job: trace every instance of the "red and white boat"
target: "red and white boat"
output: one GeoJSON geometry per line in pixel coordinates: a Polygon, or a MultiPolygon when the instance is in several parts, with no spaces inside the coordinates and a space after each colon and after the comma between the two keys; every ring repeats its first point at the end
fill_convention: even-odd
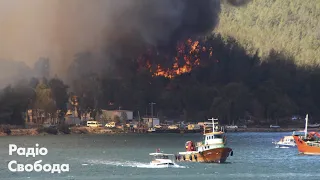
{"type": "Polygon", "coordinates": [[[176,158],[179,161],[204,162],[202,163],[221,163],[225,162],[229,155],[233,156],[233,152],[231,148],[227,147],[226,146],[226,139],[224,129],[218,125],[218,119],[212,119],[214,118],[208,120],[212,121],[212,123],[206,123],[204,126],[203,141],[199,142],[195,145],[192,141],[187,141],[185,145],[187,151],[183,152],[179,152],[179,153],[176,158]]]}
{"type": "Polygon", "coordinates": [[[305,119],[306,121],[304,135],[293,135],[293,137],[296,143],[299,153],[309,155],[320,155],[320,134],[317,132],[309,132],[309,134],[307,130],[308,126],[308,114],[307,114],[305,119]]]}

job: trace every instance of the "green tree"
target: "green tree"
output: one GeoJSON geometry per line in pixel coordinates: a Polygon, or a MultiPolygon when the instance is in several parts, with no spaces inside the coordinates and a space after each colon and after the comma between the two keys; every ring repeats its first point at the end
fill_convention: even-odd
{"type": "Polygon", "coordinates": [[[67,90],[68,90],[68,86],[63,83],[63,81],[57,78],[54,78],[49,81],[49,87],[51,91],[52,98],[55,102],[58,109],[64,111],[65,113],[67,109],[66,105],[68,101],[68,97],[69,98],[67,90]]]}
{"type": "Polygon", "coordinates": [[[117,124],[121,122],[121,118],[117,115],[115,115],[114,118],[113,118],[115,123],[117,124]]]}
{"type": "Polygon", "coordinates": [[[19,86],[14,88],[10,86],[8,86],[0,92],[0,124],[22,125],[24,125],[25,121],[25,113],[32,96],[32,92],[29,91],[31,90],[25,87],[21,86],[19,86]]]}
{"type": "Polygon", "coordinates": [[[43,83],[39,83],[36,88],[35,90],[36,94],[36,100],[34,104],[34,106],[36,109],[40,109],[44,110],[45,115],[45,119],[50,118],[51,122],[55,116],[57,108],[56,107],[56,103],[53,99],[52,96],[52,92],[50,88],[45,84],[43,83]]]}
{"type": "Polygon", "coordinates": [[[240,8],[230,6],[226,4],[222,4],[222,9],[220,15],[220,22],[215,32],[220,34],[224,37],[232,36],[246,49],[249,54],[254,54],[258,48],[260,51],[259,56],[263,58],[267,58],[272,47],[276,52],[285,51],[287,55],[291,55],[295,58],[295,62],[300,65],[308,65],[319,64],[318,58],[320,55],[319,26],[320,8],[317,0],[280,0],[276,1],[272,0],[252,0],[247,5],[240,8]]]}
{"type": "Polygon", "coordinates": [[[213,113],[214,114],[218,114],[216,115],[223,117],[230,125],[233,121],[237,123],[238,118],[246,116],[245,115],[245,111],[249,110],[251,98],[251,95],[249,91],[246,86],[241,83],[230,83],[220,90],[219,97],[214,98],[214,100],[211,109],[213,113]]]}

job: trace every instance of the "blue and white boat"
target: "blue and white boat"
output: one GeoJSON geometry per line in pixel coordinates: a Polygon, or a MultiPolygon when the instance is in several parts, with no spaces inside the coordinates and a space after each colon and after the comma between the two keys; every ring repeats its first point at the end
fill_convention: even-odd
{"type": "Polygon", "coordinates": [[[278,141],[273,142],[276,146],[276,148],[288,148],[295,147],[296,145],[295,141],[294,140],[293,136],[284,136],[284,137],[277,142],[278,141]]]}

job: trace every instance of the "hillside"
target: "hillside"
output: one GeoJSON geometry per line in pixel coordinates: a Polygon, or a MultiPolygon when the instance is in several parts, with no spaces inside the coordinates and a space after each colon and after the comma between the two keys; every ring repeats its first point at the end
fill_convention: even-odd
{"type": "Polygon", "coordinates": [[[320,0],[252,0],[250,3],[242,7],[233,7],[224,3],[220,16],[220,23],[216,30],[224,36],[230,36],[235,38],[241,45],[245,47],[250,54],[254,54],[258,48],[260,57],[266,57],[272,48],[279,52],[280,51],[285,52],[294,57],[298,65],[309,65],[320,64],[319,58],[320,54],[320,0]]]}

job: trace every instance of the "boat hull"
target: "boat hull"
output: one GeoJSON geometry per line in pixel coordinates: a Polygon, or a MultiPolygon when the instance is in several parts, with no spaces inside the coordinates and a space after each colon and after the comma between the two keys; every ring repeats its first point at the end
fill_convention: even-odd
{"type": "Polygon", "coordinates": [[[276,147],[279,148],[289,148],[296,147],[296,144],[282,143],[275,143],[276,147]]]}
{"type": "Polygon", "coordinates": [[[309,145],[298,136],[293,136],[297,146],[298,151],[302,154],[311,155],[320,155],[320,147],[318,146],[311,146],[309,145]]]}
{"type": "Polygon", "coordinates": [[[179,161],[199,162],[204,163],[224,163],[227,159],[229,156],[229,154],[233,155],[232,149],[230,148],[225,147],[221,148],[218,148],[206,150],[202,152],[194,152],[190,153],[186,152],[182,154],[179,155],[177,159],[179,161]]]}
{"type": "Polygon", "coordinates": [[[276,148],[293,148],[297,146],[294,145],[284,145],[276,144],[276,148]]]}
{"type": "Polygon", "coordinates": [[[178,165],[174,164],[173,165],[165,164],[156,164],[150,163],[150,166],[157,168],[171,168],[178,167],[178,165]]]}

